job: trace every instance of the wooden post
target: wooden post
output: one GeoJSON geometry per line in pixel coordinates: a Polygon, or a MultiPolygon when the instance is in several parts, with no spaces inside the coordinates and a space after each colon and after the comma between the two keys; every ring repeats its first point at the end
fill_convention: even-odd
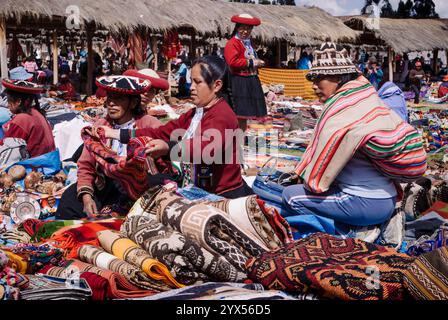
{"type": "Polygon", "coordinates": [[[277,39],[276,42],[276,47],[277,45],[276,50],[277,51],[276,58],[276,67],[279,68],[281,67],[281,43],[279,39],[277,39]]]}
{"type": "Polygon", "coordinates": [[[154,55],[154,70],[157,71],[158,69],[158,51],[157,38],[156,36],[152,36],[151,39],[152,46],[152,50],[154,55]]]}
{"type": "Polygon", "coordinates": [[[190,60],[192,61],[196,58],[197,54],[196,50],[197,50],[196,38],[196,34],[194,30],[193,29],[191,36],[191,55],[190,60]]]}
{"type": "Polygon", "coordinates": [[[438,61],[439,49],[435,49],[433,52],[433,62],[432,69],[434,70],[434,74],[437,75],[439,71],[438,68],[438,61]]]}
{"type": "Polygon", "coordinates": [[[8,72],[7,55],[7,51],[6,30],[6,21],[4,18],[0,18],[0,51],[1,75],[0,73],[1,78],[8,78],[8,72]]]}
{"type": "Polygon", "coordinates": [[[389,47],[388,59],[389,61],[389,81],[393,82],[394,78],[393,80],[394,71],[393,66],[394,57],[393,59],[394,53],[394,51],[389,47]]]}
{"type": "Polygon", "coordinates": [[[93,54],[92,41],[94,30],[93,31],[93,26],[91,24],[87,24],[86,28],[87,40],[88,59],[87,60],[88,65],[87,78],[87,85],[86,92],[88,96],[92,95],[93,91],[93,83],[94,63],[93,54]]]}
{"type": "MultiPolygon", "coordinates": [[[[168,80],[170,83],[172,72],[172,59],[168,59],[168,80]]],[[[168,96],[171,97],[171,86],[170,84],[168,91],[168,96]]]]}
{"type": "Polygon", "coordinates": [[[53,41],[52,45],[53,65],[53,83],[55,86],[58,82],[58,49],[57,32],[58,31],[54,30],[52,35],[53,41]]]}
{"type": "Polygon", "coordinates": [[[9,64],[11,69],[12,69],[18,66],[17,65],[18,55],[17,56],[18,49],[17,45],[18,41],[16,36],[14,33],[13,36],[11,44],[11,54],[9,64]]]}

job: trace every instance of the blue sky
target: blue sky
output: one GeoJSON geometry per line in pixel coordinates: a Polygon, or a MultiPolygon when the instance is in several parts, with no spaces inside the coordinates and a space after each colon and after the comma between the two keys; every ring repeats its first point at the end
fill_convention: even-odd
{"type": "MultiPolygon", "coordinates": [[[[315,5],[320,7],[334,15],[358,15],[365,2],[364,0],[295,0],[297,5],[315,5]]],[[[436,9],[440,16],[444,18],[448,18],[448,0],[433,0],[436,4],[436,9]]],[[[398,7],[399,0],[389,0],[394,8],[398,7]]]]}

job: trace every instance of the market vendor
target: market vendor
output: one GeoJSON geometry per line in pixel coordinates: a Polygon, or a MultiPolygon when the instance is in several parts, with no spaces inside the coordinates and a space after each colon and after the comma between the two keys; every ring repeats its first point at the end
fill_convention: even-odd
{"type": "Polygon", "coordinates": [[[381,101],[375,89],[364,76],[360,75],[344,49],[337,48],[335,44],[325,43],[320,50],[316,50],[312,68],[306,78],[312,82],[316,94],[324,105],[322,116],[318,121],[310,144],[296,170],[297,175],[303,183],[284,188],[283,200],[286,215],[316,215],[331,219],[344,225],[364,227],[381,224],[389,220],[394,212],[400,189],[397,181],[412,181],[422,176],[426,169],[426,154],[423,148],[420,134],[381,101]],[[328,65],[327,57],[332,57],[335,64],[328,65]]]}
{"type": "Polygon", "coordinates": [[[118,139],[125,144],[131,137],[148,136],[154,139],[148,146],[147,153],[155,157],[171,155],[181,156],[181,165],[184,178],[182,185],[193,184],[211,193],[217,194],[227,198],[237,198],[252,194],[252,191],[242,179],[240,162],[238,155],[238,139],[236,138],[238,131],[242,141],[242,132],[238,128],[238,124],[236,116],[221,94],[226,85],[224,80],[227,72],[227,67],[223,59],[216,56],[206,56],[195,61],[192,70],[192,96],[193,102],[197,107],[180,116],[178,120],[173,120],[156,129],[128,130],[130,129],[115,130],[105,127],[106,137],[118,139]],[[206,160],[209,151],[213,159],[206,160]],[[215,141],[215,134],[222,138],[215,141]],[[215,152],[210,152],[211,148],[215,152]]]}
{"type": "Polygon", "coordinates": [[[38,95],[44,91],[43,87],[31,82],[20,80],[15,80],[5,79],[1,81],[7,95],[8,107],[12,115],[12,119],[3,125],[4,138],[18,138],[23,139],[26,143],[26,148],[31,158],[39,156],[56,150],[55,142],[53,138],[52,129],[45,116],[45,112],[40,108],[38,95]]]}
{"type": "Polygon", "coordinates": [[[264,61],[258,58],[251,38],[251,34],[254,26],[259,26],[261,23],[260,19],[253,17],[248,14],[242,14],[232,17],[231,21],[236,24],[231,38],[227,43],[224,52],[225,59],[230,69],[230,81],[229,88],[231,92],[231,101],[234,110],[239,120],[239,126],[244,132],[247,127],[247,120],[250,119],[264,118],[267,114],[267,109],[261,83],[257,73],[257,69],[264,66],[264,61]]]}
{"type": "MultiPolygon", "coordinates": [[[[128,198],[115,180],[105,174],[98,156],[88,149],[85,144],[78,162],[78,182],[66,190],[62,196],[56,215],[57,219],[78,219],[96,215],[104,206],[117,204],[119,199],[124,206],[128,198]]],[[[152,116],[146,115],[142,107],[140,95],[149,90],[151,85],[149,81],[144,81],[134,77],[124,76],[110,76],[97,79],[97,86],[107,92],[107,99],[105,105],[107,112],[106,118],[97,121],[94,126],[103,126],[116,129],[133,129],[156,128],[160,126],[161,122],[152,116]]],[[[127,156],[127,144],[116,140],[108,140],[105,144],[116,154],[123,157],[127,156]]]]}
{"type": "Polygon", "coordinates": [[[141,95],[142,106],[146,107],[152,102],[156,95],[169,89],[169,82],[158,75],[156,71],[149,69],[135,70],[133,69],[125,71],[123,74],[125,76],[130,76],[139,78],[145,80],[149,80],[151,83],[151,89],[141,95]]]}

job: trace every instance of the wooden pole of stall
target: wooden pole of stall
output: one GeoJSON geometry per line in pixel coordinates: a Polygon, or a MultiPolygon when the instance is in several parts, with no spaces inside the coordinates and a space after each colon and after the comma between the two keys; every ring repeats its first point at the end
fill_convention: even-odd
{"type": "Polygon", "coordinates": [[[194,30],[193,29],[191,36],[191,53],[190,60],[192,61],[197,57],[197,53],[196,34],[194,30]]]}
{"type": "Polygon", "coordinates": [[[438,61],[439,49],[435,49],[433,52],[433,62],[432,69],[434,70],[434,74],[437,75],[439,71],[438,68],[438,61]]]}
{"type": "Polygon", "coordinates": [[[151,39],[152,45],[152,49],[154,56],[154,70],[157,71],[158,69],[158,51],[157,38],[156,36],[152,36],[151,39]]]}
{"type": "Polygon", "coordinates": [[[53,41],[52,46],[53,66],[53,83],[55,86],[58,82],[58,47],[57,32],[58,31],[54,30],[52,36],[53,41]]]}
{"type": "Polygon", "coordinates": [[[7,78],[8,76],[7,52],[7,48],[6,29],[6,21],[4,18],[0,18],[0,51],[1,75],[0,73],[1,78],[7,78]]]}
{"type": "MultiPolygon", "coordinates": [[[[172,69],[172,59],[169,59],[168,62],[168,81],[171,81],[172,69]]],[[[171,86],[170,84],[168,91],[168,96],[171,97],[171,86]]]]}
{"type": "Polygon", "coordinates": [[[394,71],[393,67],[394,55],[394,51],[389,47],[388,57],[389,65],[389,81],[393,82],[394,78],[393,80],[394,71]]]}
{"type": "Polygon", "coordinates": [[[281,43],[279,39],[277,39],[276,42],[276,52],[277,50],[276,57],[276,67],[279,68],[281,67],[281,43]]]}
{"type": "Polygon", "coordinates": [[[92,45],[93,31],[94,33],[93,26],[90,24],[86,25],[87,43],[88,57],[87,61],[88,65],[87,78],[87,85],[86,92],[88,96],[92,95],[93,93],[93,83],[94,67],[93,50],[92,45]]]}

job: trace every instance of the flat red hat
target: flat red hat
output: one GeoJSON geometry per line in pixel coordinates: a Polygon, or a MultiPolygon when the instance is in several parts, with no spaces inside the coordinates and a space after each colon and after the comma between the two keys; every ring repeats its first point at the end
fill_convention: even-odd
{"type": "Polygon", "coordinates": [[[3,79],[2,82],[3,87],[4,87],[9,90],[23,93],[32,94],[39,94],[44,92],[44,87],[28,81],[20,80],[3,79]]]}
{"type": "Polygon", "coordinates": [[[234,23],[243,24],[245,25],[258,26],[261,24],[261,20],[248,14],[239,14],[241,15],[236,15],[231,18],[231,21],[234,23]]]}
{"type": "Polygon", "coordinates": [[[169,83],[168,81],[164,79],[159,77],[159,76],[156,72],[151,69],[146,69],[140,70],[130,69],[132,70],[127,70],[122,74],[125,76],[129,76],[136,77],[142,79],[149,80],[151,83],[151,87],[159,89],[163,91],[168,90],[169,88],[169,83]]]}
{"type": "Polygon", "coordinates": [[[108,92],[114,92],[119,94],[134,95],[139,95],[144,93],[150,90],[151,86],[151,81],[147,80],[129,76],[114,75],[112,76],[104,76],[96,79],[96,85],[108,92]]]}

